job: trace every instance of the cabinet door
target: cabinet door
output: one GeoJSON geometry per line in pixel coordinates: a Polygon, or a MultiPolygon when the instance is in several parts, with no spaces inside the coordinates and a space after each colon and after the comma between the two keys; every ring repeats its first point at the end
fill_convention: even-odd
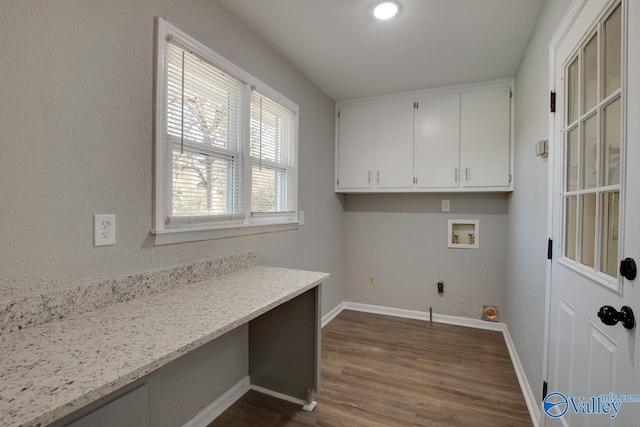
{"type": "Polygon", "coordinates": [[[414,103],[411,98],[399,101],[383,102],[377,104],[376,145],[375,159],[376,167],[376,173],[375,178],[376,188],[413,188],[413,151],[414,129],[414,103]]]}
{"type": "Polygon", "coordinates": [[[340,108],[339,126],[338,163],[338,170],[339,188],[346,189],[359,189],[372,188],[373,160],[373,150],[375,142],[376,122],[376,108],[375,104],[344,106],[340,108]]]}
{"type": "Polygon", "coordinates": [[[464,187],[509,187],[510,180],[510,88],[499,88],[464,92],[462,96],[461,109],[461,160],[460,181],[464,187]]]}
{"type": "Polygon", "coordinates": [[[419,107],[417,111],[417,123],[415,149],[415,172],[417,179],[417,186],[421,188],[457,188],[459,184],[460,126],[460,94],[443,95],[419,99],[419,107]]]}

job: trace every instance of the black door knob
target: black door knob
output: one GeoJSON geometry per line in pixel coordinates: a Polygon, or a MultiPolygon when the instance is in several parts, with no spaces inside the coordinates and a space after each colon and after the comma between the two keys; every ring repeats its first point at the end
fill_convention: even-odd
{"type": "Polygon", "coordinates": [[[621,261],[619,270],[621,275],[628,280],[635,280],[637,273],[637,269],[635,261],[631,258],[626,258],[621,261]]]}
{"type": "Polygon", "coordinates": [[[633,329],[635,326],[635,318],[633,312],[631,308],[627,306],[623,306],[619,312],[615,308],[611,306],[602,306],[597,315],[601,320],[603,324],[614,326],[620,321],[626,329],[633,329]]]}

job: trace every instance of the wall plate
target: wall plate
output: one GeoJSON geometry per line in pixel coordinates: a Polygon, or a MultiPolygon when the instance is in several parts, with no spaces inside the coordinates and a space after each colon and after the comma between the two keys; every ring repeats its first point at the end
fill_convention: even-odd
{"type": "Polygon", "coordinates": [[[116,218],[115,214],[94,214],[94,246],[96,247],[100,246],[115,245],[116,241],[116,218]]]}

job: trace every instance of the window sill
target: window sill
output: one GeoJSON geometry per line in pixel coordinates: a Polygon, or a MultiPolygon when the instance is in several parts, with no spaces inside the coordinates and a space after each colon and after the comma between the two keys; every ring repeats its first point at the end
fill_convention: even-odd
{"type": "Polygon", "coordinates": [[[297,230],[299,224],[296,220],[295,222],[273,223],[262,223],[237,226],[237,225],[218,227],[199,227],[175,229],[155,230],[150,230],[154,237],[154,242],[156,246],[180,243],[192,242],[208,240],[215,240],[238,237],[287,231],[297,230]]]}
{"type": "Polygon", "coordinates": [[[558,259],[558,264],[571,270],[594,282],[619,294],[622,295],[622,285],[620,280],[601,273],[596,273],[590,268],[577,263],[564,257],[558,259]]]}

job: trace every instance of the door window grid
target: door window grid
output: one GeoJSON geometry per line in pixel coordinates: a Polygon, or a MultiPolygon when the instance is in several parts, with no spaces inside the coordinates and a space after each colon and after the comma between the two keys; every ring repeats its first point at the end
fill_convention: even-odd
{"type": "Polygon", "coordinates": [[[617,268],[620,227],[620,190],[622,134],[622,104],[621,71],[622,27],[621,23],[622,7],[619,3],[599,23],[565,67],[564,151],[563,222],[563,255],[571,263],[580,264],[582,270],[590,271],[600,276],[618,278],[617,268]],[[619,61],[617,66],[610,61],[619,61]],[[617,87],[611,88],[617,82],[617,87]]]}

